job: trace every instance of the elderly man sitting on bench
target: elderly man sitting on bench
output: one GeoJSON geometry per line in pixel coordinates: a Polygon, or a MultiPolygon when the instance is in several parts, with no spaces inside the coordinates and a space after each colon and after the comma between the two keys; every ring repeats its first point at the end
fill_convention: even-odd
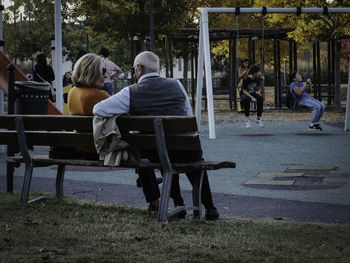
{"type": "MultiPolygon", "coordinates": [[[[94,115],[105,117],[110,117],[116,114],[129,113],[132,115],[164,115],[193,116],[192,111],[187,94],[179,81],[174,79],[160,77],[159,73],[159,59],[157,55],[149,51],[145,51],[136,56],[133,67],[138,82],[121,90],[120,92],[96,104],[93,110],[94,115]]],[[[157,211],[159,206],[159,200],[160,194],[154,171],[152,168],[143,168],[138,170],[144,193],[147,202],[149,202],[149,211],[157,211]]],[[[207,174],[205,173],[203,180],[203,185],[201,194],[202,202],[206,209],[205,216],[207,220],[214,220],[218,219],[219,215],[213,203],[207,174]]],[[[170,157],[171,161],[191,161],[202,160],[202,151],[198,152],[171,152],[170,157]]],[[[180,192],[178,176],[174,176],[171,190],[171,196],[174,200],[175,206],[183,206],[184,202],[180,192]]],[[[146,158],[152,161],[159,161],[157,152],[151,151],[143,151],[140,158],[146,158]]],[[[190,172],[186,174],[191,183],[200,172],[190,172]]],[[[186,211],[182,211],[176,215],[181,218],[186,217],[186,211]]]]}

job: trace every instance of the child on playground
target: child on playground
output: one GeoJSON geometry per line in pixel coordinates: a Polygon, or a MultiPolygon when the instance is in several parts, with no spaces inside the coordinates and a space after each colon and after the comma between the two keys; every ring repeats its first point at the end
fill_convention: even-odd
{"type": "Polygon", "coordinates": [[[325,110],[325,105],[321,102],[309,95],[306,91],[308,91],[312,87],[311,79],[308,78],[305,83],[302,80],[302,76],[297,72],[293,72],[290,76],[290,90],[293,95],[296,105],[302,105],[307,107],[312,110],[312,115],[309,126],[309,129],[314,130],[318,130],[322,131],[319,121],[323,115],[325,110]]]}
{"type": "Polygon", "coordinates": [[[243,106],[246,119],[245,125],[247,129],[251,128],[250,117],[249,119],[250,111],[250,102],[255,102],[257,106],[257,117],[256,121],[259,127],[263,127],[262,115],[263,111],[263,97],[256,92],[259,90],[262,83],[264,79],[264,77],[260,70],[259,66],[255,65],[252,65],[249,71],[245,77],[244,77],[240,91],[240,95],[241,103],[243,106]]]}

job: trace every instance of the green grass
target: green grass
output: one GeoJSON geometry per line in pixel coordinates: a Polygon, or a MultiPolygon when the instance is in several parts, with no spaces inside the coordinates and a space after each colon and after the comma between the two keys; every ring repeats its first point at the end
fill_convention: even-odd
{"type": "Polygon", "coordinates": [[[189,216],[184,220],[172,221],[165,224],[160,224],[143,209],[110,206],[87,202],[83,202],[67,198],[61,203],[52,200],[40,203],[26,205],[19,203],[19,193],[10,195],[0,191],[0,262],[299,262],[350,262],[350,225],[342,225],[263,220],[224,219],[213,222],[194,220],[189,216]]]}

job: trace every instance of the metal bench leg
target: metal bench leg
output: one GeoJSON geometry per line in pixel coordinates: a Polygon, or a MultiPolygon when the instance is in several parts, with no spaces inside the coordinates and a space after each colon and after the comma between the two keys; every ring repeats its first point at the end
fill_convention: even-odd
{"type": "Polygon", "coordinates": [[[16,125],[17,135],[19,148],[25,162],[25,174],[24,174],[22,190],[20,200],[21,202],[26,203],[28,202],[28,199],[31,183],[33,169],[33,165],[31,157],[28,150],[28,146],[26,138],[24,126],[22,117],[16,117],[15,121],[16,125]]]}
{"type": "Polygon", "coordinates": [[[7,161],[7,192],[9,193],[13,193],[13,181],[15,165],[11,163],[8,163],[7,161]]]}
{"type": "Polygon", "coordinates": [[[203,218],[202,217],[202,209],[201,198],[202,186],[203,176],[205,171],[201,171],[201,174],[199,175],[194,176],[193,183],[192,196],[194,209],[195,209],[193,213],[194,218],[199,219],[203,218]]]}
{"type": "Polygon", "coordinates": [[[32,177],[33,167],[32,165],[26,164],[25,171],[25,172],[22,189],[20,201],[24,203],[27,203],[28,201],[29,194],[31,182],[32,177]]]}
{"type": "Polygon", "coordinates": [[[56,179],[56,196],[59,201],[62,201],[63,199],[63,185],[65,169],[65,165],[58,165],[58,167],[56,179]]]}
{"type": "Polygon", "coordinates": [[[168,213],[168,207],[170,192],[172,181],[172,177],[174,173],[168,154],[167,150],[165,137],[163,125],[161,118],[157,118],[153,120],[157,144],[158,154],[160,160],[162,165],[163,171],[164,171],[162,192],[160,202],[157,221],[159,222],[163,222],[167,219],[168,213]]]}
{"type": "Polygon", "coordinates": [[[164,222],[167,218],[168,207],[170,192],[170,190],[172,182],[172,178],[173,174],[169,171],[164,171],[163,180],[162,192],[161,195],[159,208],[157,221],[160,222],[164,222]]]}

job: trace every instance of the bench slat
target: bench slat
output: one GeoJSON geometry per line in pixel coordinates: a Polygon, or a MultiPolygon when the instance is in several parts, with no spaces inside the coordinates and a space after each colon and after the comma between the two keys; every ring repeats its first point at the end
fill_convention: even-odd
{"type": "MultiPolygon", "coordinates": [[[[200,145],[200,140],[198,134],[166,134],[166,139],[167,149],[170,151],[174,150],[178,150],[191,151],[200,150],[201,146],[200,145]]],[[[124,135],[122,138],[131,145],[141,150],[157,150],[156,137],[154,134],[131,134],[124,135]]]]}
{"type": "MultiPolygon", "coordinates": [[[[215,170],[223,168],[235,168],[236,164],[233,162],[223,161],[196,161],[198,162],[178,163],[172,163],[173,169],[180,173],[191,171],[200,170],[215,170]]],[[[45,155],[33,155],[32,158],[33,163],[38,166],[63,164],[67,165],[86,166],[104,166],[103,161],[71,159],[52,159],[45,155]]],[[[145,160],[140,161],[121,162],[120,167],[127,168],[144,168],[146,167],[156,169],[162,169],[161,163],[157,163],[149,162],[145,160]]],[[[23,162],[23,157],[19,156],[14,156],[12,157],[7,157],[8,162],[16,163],[23,162]]]]}
{"type": "Polygon", "coordinates": [[[85,116],[63,115],[2,115],[0,118],[0,128],[11,129],[15,129],[15,117],[22,117],[25,129],[29,130],[31,129],[53,130],[65,130],[69,131],[71,130],[88,131],[92,131],[92,124],[93,116],[85,116]]]}
{"type": "MultiPolygon", "coordinates": [[[[50,131],[59,130],[65,130],[70,131],[74,130],[85,131],[92,131],[92,126],[93,116],[58,115],[2,115],[0,118],[0,128],[11,129],[15,129],[15,116],[22,117],[25,129],[29,130],[32,129],[41,129],[50,131]]],[[[193,132],[197,131],[197,126],[195,117],[190,118],[185,116],[120,116],[117,120],[117,124],[121,131],[127,131],[132,130],[139,131],[152,132],[154,131],[153,120],[157,117],[162,118],[165,132],[193,132]]]]}
{"type": "Polygon", "coordinates": [[[164,131],[171,133],[178,132],[176,133],[189,132],[195,132],[199,129],[197,129],[196,117],[176,116],[122,116],[117,119],[117,123],[118,127],[121,132],[128,131],[137,131],[150,132],[154,132],[154,127],[153,120],[156,118],[161,118],[163,121],[164,131]]]}
{"type": "MultiPolygon", "coordinates": [[[[51,146],[65,146],[69,147],[78,146],[85,146],[94,147],[93,137],[92,133],[85,133],[63,132],[58,132],[36,131],[26,131],[27,143],[30,145],[51,146]]],[[[0,144],[12,144],[17,143],[17,131],[0,131],[0,144]]]]}
{"type": "MultiPolygon", "coordinates": [[[[94,147],[93,137],[92,133],[57,132],[37,131],[26,131],[27,142],[29,145],[52,146],[61,146],[72,147],[77,146],[94,147]]],[[[192,151],[200,149],[200,139],[198,134],[193,134],[172,134],[166,135],[166,139],[168,150],[177,150],[192,151]]],[[[141,150],[157,150],[156,139],[155,134],[133,134],[131,133],[123,136],[123,139],[133,146],[141,150]]],[[[17,131],[0,131],[0,144],[12,144],[17,143],[17,131]]]]}
{"type": "Polygon", "coordinates": [[[0,144],[9,145],[18,143],[17,142],[17,132],[15,131],[1,131],[0,129],[0,144]]]}

